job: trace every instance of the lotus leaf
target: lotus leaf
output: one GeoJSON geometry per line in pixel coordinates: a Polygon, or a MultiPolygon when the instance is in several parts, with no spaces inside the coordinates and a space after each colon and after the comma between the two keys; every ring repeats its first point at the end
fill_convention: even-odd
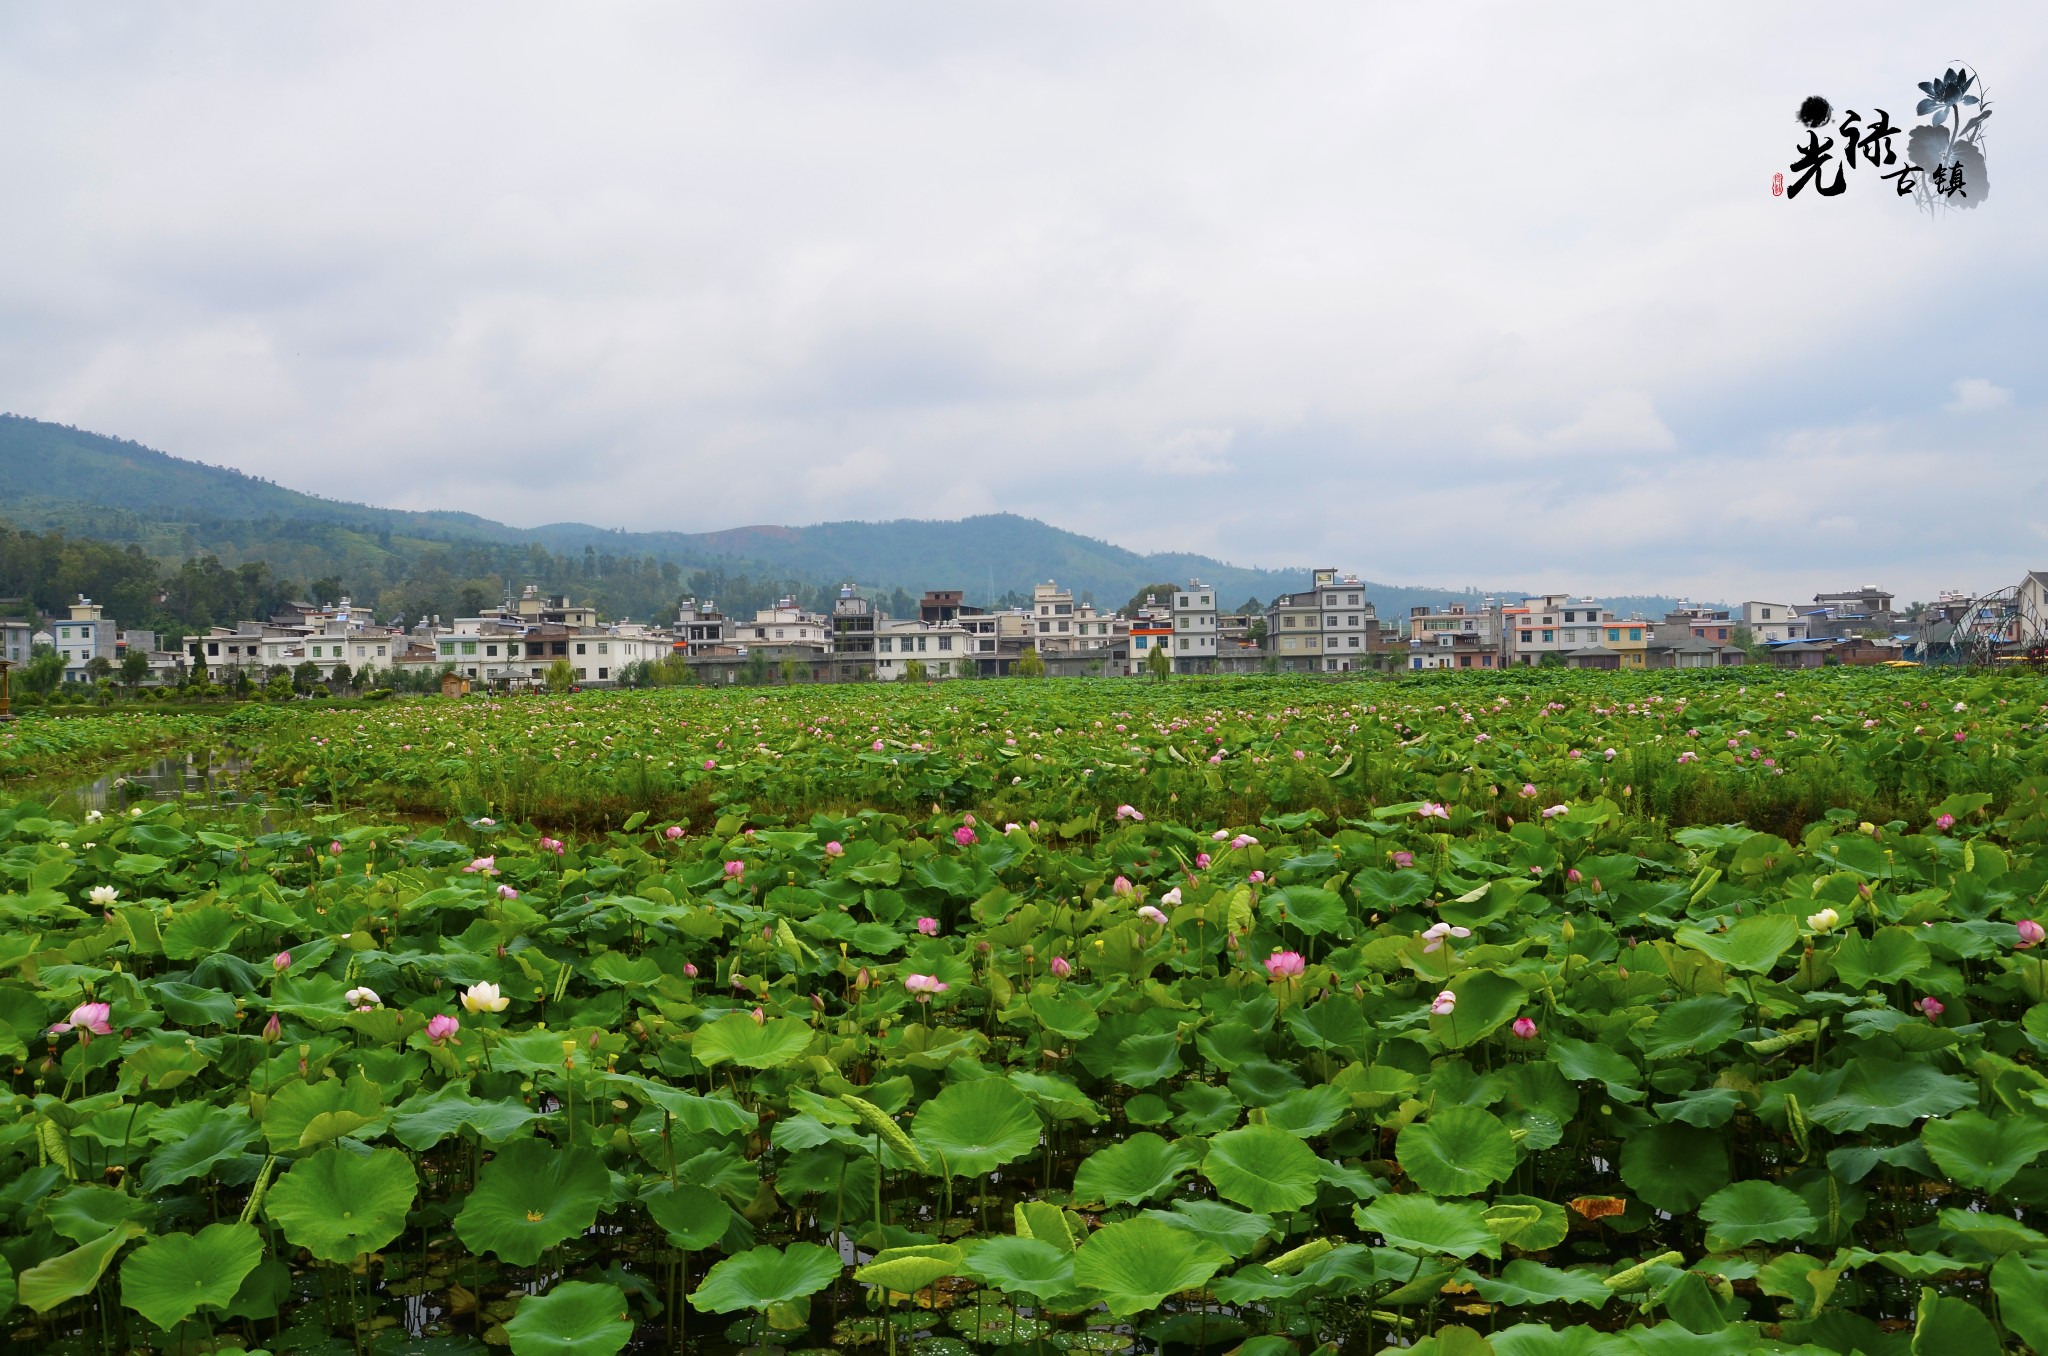
{"type": "Polygon", "coordinates": [[[216,1223],[193,1233],[171,1233],[157,1238],[128,1255],[120,1269],[122,1301],[161,1329],[170,1330],[203,1308],[225,1309],[234,1299],[245,1277],[256,1267],[264,1252],[263,1238],[253,1226],[242,1223],[216,1223]]]}
{"type": "Polygon", "coordinates": [[[545,1296],[527,1296],[504,1326],[513,1356],[611,1356],[623,1348],[634,1332],[625,1295],[617,1286],[565,1280],[556,1284],[545,1296]]]}
{"type": "Polygon", "coordinates": [[[1187,1232],[1147,1217],[1108,1224],[1091,1235],[1074,1256],[1075,1283],[1100,1296],[1114,1316],[1123,1317],[1157,1307],[1168,1295],[1203,1286],[1229,1258],[1222,1249],[1187,1232]]]}
{"type": "Polygon", "coordinates": [[[509,1143],[486,1164],[477,1185],[454,1220],[455,1231],[466,1246],[521,1266],[532,1266],[545,1250],[588,1229],[610,1196],[611,1182],[601,1158],[586,1148],[561,1149],[532,1139],[509,1143]]]}

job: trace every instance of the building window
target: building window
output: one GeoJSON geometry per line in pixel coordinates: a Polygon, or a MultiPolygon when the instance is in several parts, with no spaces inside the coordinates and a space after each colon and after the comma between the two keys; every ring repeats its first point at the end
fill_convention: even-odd
{"type": "Polygon", "coordinates": [[[1038,632],[1041,634],[1048,634],[1050,631],[1050,622],[1040,621],[1038,624],[1038,632]]]}
{"type": "Polygon", "coordinates": [[[916,637],[917,643],[917,650],[921,653],[926,651],[927,646],[926,644],[927,638],[923,636],[916,637]]]}
{"type": "Polygon", "coordinates": [[[580,656],[586,654],[586,647],[584,643],[578,642],[576,646],[575,653],[580,656]]]}
{"type": "Polygon", "coordinates": [[[608,642],[598,642],[597,647],[597,654],[601,656],[608,654],[608,642]]]}
{"type": "MultiPolygon", "coordinates": [[[[476,655],[477,651],[477,644],[474,642],[463,642],[461,645],[461,652],[463,656],[468,657],[476,655]]],[[[473,670],[469,676],[476,676],[473,670]]]]}
{"type": "Polygon", "coordinates": [[[1643,637],[1642,629],[1639,627],[1631,627],[1629,630],[1629,639],[1632,641],[1640,641],[1643,637]]]}
{"type": "Polygon", "coordinates": [[[608,670],[604,667],[600,667],[597,671],[597,676],[599,680],[605,680],[608,676],[608,670]]]}
{"type": "Polygon", "coordinates": [[[1550,630],[1544,630],[1542,633],[1542,641],[1547,644],[1552,643],[1554,638],[1554,633],[1550,630]]]}
{"type": "Polygon", "coordinates": [[[938,648],[942,651],[950,651],[952,647],[952,637],[948,636],[940,636],[938,648]]]}
{"type": "Polygon", "coordinates": [[[486,646],[485,653],[487,657],[496,657],[498,653],[498,646],[494,644],[486,646]]]}

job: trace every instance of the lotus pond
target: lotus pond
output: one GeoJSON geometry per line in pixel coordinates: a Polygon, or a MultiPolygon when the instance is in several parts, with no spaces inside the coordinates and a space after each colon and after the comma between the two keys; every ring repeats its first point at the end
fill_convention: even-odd
{"type": "Polygon", "coordinates": [[[959,682],[931,690],[693,691],[237,713],[220,733],[250,759],[240,807],[142,799],[91,810],[41,788],[0,797],[0,1031],[11,1077],[0,1127],[0,1303],[14,1347],[34,1352],[755,1352],[1007,1356],[1083,1352],[1910,1353],[2048,1350],[2048,943],[2048,688],[2032,677],[1881,673],[1518,676],[1410,682],[959,682]]]}

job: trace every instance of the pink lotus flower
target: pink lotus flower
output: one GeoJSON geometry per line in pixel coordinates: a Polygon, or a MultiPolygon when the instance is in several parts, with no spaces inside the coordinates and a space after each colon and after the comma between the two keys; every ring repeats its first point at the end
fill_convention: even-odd
{"type": "Polygon", "coordinates": [[[1255,837],[1247,833],[1241,833],[1231,840],[1230,847],[1240,850],[1259,843],[1255,837]]]}
{"type": "Polygon", "coordinates": [[[1527,1041],[1535,1039],[1538,1034],[1537,1024],[1530,1018],[1523,1016],[1515,1019],[1511,1026],[1512,1033],[1516,1038],[1527,1041]]]}
{"type": "Polygon", "coordinates": [[[1306,755],[1303,750],[1297,749],[1293,751],[1293,760],[1300,761],[1305,759],[1306,755]]]}
{"type": "Polygon", "coordinates": [[[1143,822],[1145,817],[1142,812],[1128,804],[1118,806],[1115,817],[1119,820],[1128,820],[1143,822]]]}
{"type": "Polygon", "coordinates": [[[1261,870],[1254,870],[1247,874],[1247,882],[1254,884],[1263,883],[1266,879],[1266,874],[1261,870]]]}
{"type": "Polygon", "coordinates": [[[438,1046],[453,1040],[460,1028],[459,1020],[450,1014],[438,1014],[429,1020],[426,1029],[426,1034],[430,1041],[438,1046]]]}
{"type": "Polygon", "coordinates": [[[684,835],[684,829],[679,825],[670,825],[664,831],[664,837],[670,841],[680,840],[684,835]]]}
{"type": "Polygon", "coordinates": [[[1160,905],[1168,907],[1178,907],[1182,902],[1182,894],[1180,888],[1176,886],[1165,892],[1160,898],[1160,905]]]}
{"type": "Polygon", "coordinates": [[[278,1015],[274,1013],[269,1016],[262,1029],[260,1038],[266,1043],[275,1043],[281,1039],[281,1024],[278,1015]]]}
{"type": "Polygon", "coordinates": [[[936,936],[939,931],[939,921],[933,917],[920,917],[916,923],[916,930],[921,934],[927,936],[936,936]]]}
{"type": "Polygon", "coordinates": [[[497,893],[502,900],[516,900],[519,896],[518,890],[509,884],[500,884],[497,888],[497,893]]]}
{"type": "Polygon", "coordinates": [[[1213,832],[1212,837],[1212,841],[1223,841],[1229,838],[1231,833],[1226,829],[1219,829],[1213,832]]]}
{"type": "Polygon", "coordinates": [[[1419,817],[1448,819],[1450,815],[1446,806],[1437,803],[1425,802],[1417,812],[1419,817]]]}
{"type": "Polygon", "coordinates": [[[1138,910],[1138,917],[1155,925],[1164,926],[1169,922],[1168,916],[1154,905],[1143,905],[1138,910]]]}
{"type": "Polygon", "coordinates": [[[885,745],[884,741],[880,739],[875,739],[871,746],[872,751],[877,752],[881,752],[885,750],[885,745]]]}
{"type": "Polygon", "coordinates": [[[931,995],[947,991],[949,986],[934,976],[919,974],[909,974],[904,981],[905,989],[918,996],[920,1002],[928,1002],[931,995]]]}
{"type": "Polygon", "coordinates": [[[1569,812],[1569,806],[1558,804],[1543,809],[1541,813],[1542,818],[1547,819],[1563,815],[1569,812]]]}
{"type": "Polygon", "coordinates": [[[1955,742],[1964,742],[1966,738],[1965,732],[1959,730],[1955,732],[1953,737],[1955,742]]]}
{"type": "Polygon", "coordinates": [[[955,830],[953,834],[954,839],[958,845],[963,847],[972,845],[978,841],[977,836],[973,829],[963,825],[955,830]]]}
{"type": "Polygon", "coordinates": [[[337,840],[331,841],[329,849],[330,855],[340,855],[343,850],[342,844],[337,840]]]}
{"type": "Polygon", "coordinates": [[[692,963],[686,962],[683,968],[683,973],[686,978],[696,978],[699,973],[698,968],[692,963]]]}
{"type": "Polygon", "coordinates": [[[1051,960],[1050,967],[1051,972],[1055,977],[1064,979],[1070,975],[1073,967],[1065,958],[1056,956],[1051,960]]]}
{"type": "Polygon", "coordinates": [[[1955,820],[1952,814],[1945,813],[1937,817],[1935,823],[1937,828],[1946,831],[1953,827],[1955,820]]]}
{"type": "Polygon", "coordinates": [[[93,1035],[112,1035],[112,1030],[109,1021],[111,1011],[110,1004],[103,1002],[88,1002],[76,1006],[65,1021],[51,1026],[48,1035],[59,1035],[75,1030],[80,1034],[81,1043],[88,1043],[93,1035]]]}
{"type": "Polygon", "coordinates": [[[1112,886],[1114,893],[1120,896],[1127,896],[1133,893],[1134,887],[1128,878],[1120,874],[1115,877],[1112,886]]]}
{"type": "Polygon", "coordinates": [[[1925,996],[1914,1005],[1930,1020],[1938,1019],[1945,1009],[1944,1005],[1932,996],[1925,996]]]}
{"type": "Polygon", "coordinates": [[[549,837],[540,837],[536,843],[540,850],[553,853],[559,856],[564,853],[564,844],[559,840],[549,837]]]}
{"type": "Polygon", "coordinates": [[[827,857],[838,857],[844,855],[844,849],[842,844],[836,840],[827,842],[824,846],[824,852],[827,857]]]}
{"type": "Polygon", "coordinates": [[[467,866],[462,871],[466,874],[482,874],[491,875],[496,874],[494,855],[477,857],[467,866]]]}
{"type": "Polygon", "coordinates": [[[1423,951],[1428,954],[1442,949],[1446,936],[1453,939],[1465,939],[1472,935],[1470,929],[1440,921],[1429,928],[1422,934],[1425,940],[1423,951]]]}
{"type": "Polygon", "coordinates": [[[766,1018],[763,1008],[757,1006],[752,1009],[752,1015],[757,1027],[764,1027],[766,1018]]]}
{"type": "Polygon", "coordinates": [[[1455,993],[1448,990],[1443,990],[1435,997],[1430,1006],[1433,1015],[1451,1015],[1454,1011],[1457,1000],[1455,993]]]}
{"type": "Polygon", "coordinates": [[[1392,862],[1398,868],[1403,869],[1412,867],[1414,862],[1414,855],[1411,851],[1403,850],[1397,850],[1392,853],[1392,862]]]}
{"type": "Polygon", "coordinates": [[[738,881],[744,876],[745,864],[742,860],[730,860],[725,863],[723,870],[725,877],[734,881],[738,881]]]}
{"type": "Polygon", "coordinates": [[[1523,798],[1534,798],[1538,793],[1538,788],[1532,783],[1524,783],[1520,793],[1523,798]]]}
{"type": "Polygon", "coordinates": [[[747,987],[746,977],[735,968],[730,974],[729,979],[730,986],[735,989],[743,989],[747,987]]]}
{"type": "Polygon", "coordinates": [[[1305,971],[1305,961],[1299,952],[1292,951],[1276,951],[1267,957],[1264,964],[1270,978],[1297,978],[1305,971]]]}
{"type": "Polygon", "coordinates": [[[1582,876],[1578,869],[1574,867],[1567,870],[1566,877],[1567,882],[1571,884],[1577,884],[1581,882],[1582,876]]]}
{"type": "Polygon", "coordinates": [[[291,953],[287,950],[274,955],[272,963],[274,971],[280,973],[288,969],[292,963],[291,953]]]}
{"type": "Polygon", "coordinates": [[[2019,921],[2016,925],[2018,940],[2016,944],[2017,949],[2029,949],[2041,943],[2048,935],[2048,929],[2044,929],[2041,923],[2029,919],[2019,921]]]}

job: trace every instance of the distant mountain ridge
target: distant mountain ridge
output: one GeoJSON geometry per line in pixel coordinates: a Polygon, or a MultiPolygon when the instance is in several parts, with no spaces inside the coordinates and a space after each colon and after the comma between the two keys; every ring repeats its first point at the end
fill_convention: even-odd
{"type": "MultiPolygon", "coordinates": [[[[568,522],[521,529],[468,513],[394,510],[321,498],[233,470],[173,456],[143,445],[17,415],[0,414],[0,517],[24,528],[60,528],[70,534],[139,547],[164,562],[211,552],[230,565],[287,551],[307,577],[347,572],[368,551],[417,552],[437,543],[537,544],[558,555],[586,552],[646,556],[690,570],[710,568],[812,582],[851,581],[874,590],[960,588],[972,602],[1051,579],[1106,608],[1115,608],[1146,585],[1198,578],[1213,587],[1225,608],[1309,586],[1309,567],[1281,570],[1236,566],[1191,552],[1141,553],[1006,512],[947,521],[835,522],[804,526],[759,525],[706,532],[629,532],[568,522]],[[316,542],[342,537],[347,556],[325,569],[316,542]],[[323,525],[311,534],[290,525],[323,525]]],[[[1383,618],[1403,617],[1412,605],[1481,601],[1482,591],[1367,582],[1365,586],[1383,618]]],[[[1619,607],[1662,608],[1671,599],[1611,599],[1619,607]]],[[[1494,596],[1523,596],[1519,590],[1501,589],[1494,596]]]]}

